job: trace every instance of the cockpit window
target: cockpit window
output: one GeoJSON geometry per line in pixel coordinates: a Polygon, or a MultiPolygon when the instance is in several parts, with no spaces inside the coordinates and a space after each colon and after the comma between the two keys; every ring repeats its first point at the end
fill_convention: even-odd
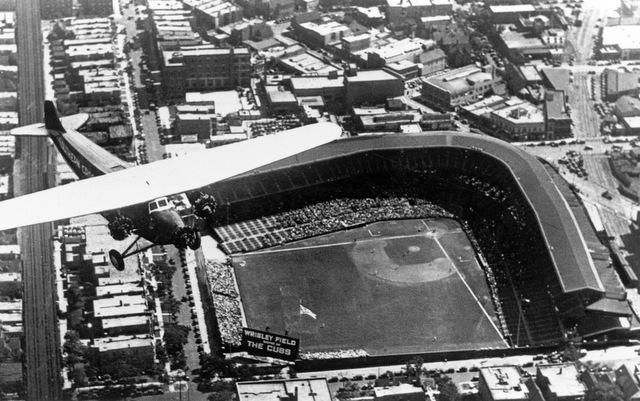
{"type": "Polygon", "coordinates": [[[155,202],[151,202],[149,205],[149,210],[152,211],[156,210],[158,208],[158,204],[155,202]]]}
{"type": "Polygon", "coordinates": [[[159,207],[163,207],[167,206],[167,201],[163,199],[159,200],[158,201],[158,205],[159,207]]]}

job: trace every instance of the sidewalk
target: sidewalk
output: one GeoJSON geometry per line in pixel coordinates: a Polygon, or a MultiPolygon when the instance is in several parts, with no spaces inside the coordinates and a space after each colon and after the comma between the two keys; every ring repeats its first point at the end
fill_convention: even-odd
{"type": "MultiPolygon", "coordinates": [[[[188,302],[182,302],[180,308],[180,312],[177,316],[177,323],[188,327],[191,329],[188,335],[188,341],[184,346],[184,353],[189,371],[199,368],[200,365],[198,352],[192,319],[191,309],[188,302]]],[[[192,290],[194,281],[190,279],[185,280],[184,269],[180,261],[181,260],[179,251],[174,247],[168,245],[167,250],[169,259],[175,259],[177,268],[172,280],[173,284],[174,297],[179,301],[184,297],[188,295],[187,292],[192,290]],[[187,281],[189,284],[189,289],[187,286],[187,281]]],[[[208,395],[197,390],[197,384],[192,381],[191,374],[188,381],[182,384],[182,399],[189,400],[206,400],[208,395]]],[[[180,386],[180,383],[174,383],[175,391],[179,391],[176,386],[180,386]]]]}

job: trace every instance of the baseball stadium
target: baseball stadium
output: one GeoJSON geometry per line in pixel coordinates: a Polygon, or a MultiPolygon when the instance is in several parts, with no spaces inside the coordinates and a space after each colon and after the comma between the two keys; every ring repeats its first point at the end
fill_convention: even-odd
{"type": "Polygon", "coordinates": [[[301,359],[388,355],[555,345],[564,342],[568,335],[590,338],[630,336],[640,325],[627,299],[624,286],[612,265],[606,248],[600,243],[578,198],[554,170],[518,148],[491,137],[441,132],[403,135],[394,134],[344,138],[204,189],[217,199],[214,237],[228,257],[227,262],[208,265],[208,288],[216,318],[216,328],[222,343],[231,347],[238,345],[242,327],[270,331],[300,339],[301,359]]]}

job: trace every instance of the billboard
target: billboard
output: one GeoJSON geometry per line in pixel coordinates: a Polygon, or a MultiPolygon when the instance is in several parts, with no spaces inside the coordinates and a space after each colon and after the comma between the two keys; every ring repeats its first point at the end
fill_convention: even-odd
{"type": "Polygon", "coordinates": [[[242,349],[252,355],[263,356],[286,360],[293,361],[297,358],[299,349],[299,339],[289,337],[264,331],[243,328],[242,341],[242,349]]]}

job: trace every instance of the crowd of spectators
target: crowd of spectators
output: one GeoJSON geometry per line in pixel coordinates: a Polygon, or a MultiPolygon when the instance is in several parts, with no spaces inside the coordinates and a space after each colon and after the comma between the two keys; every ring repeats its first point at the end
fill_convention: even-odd
{"type": "Polygon", "coordinates": [[[271,216],[265,216],[254,221],[254,226],[264,228],[253,233],[254,240],[249,240],[247,235],[235,235],[234,232],[240,234],[241,230],[233,226],[224,226],[217,229],[221,238],[229,238],[222,247],[229,251],[252,251],[306,238],[378,221],[385,220],[440,217],[447,218],[455,217],[441,207],[423,199],[409,198],[402,196],[390,195],[386,197],[381,196],[373,198],[340,198],[322,201],[310,206],[290,209],[271,216]]]}
{"type": "Polygon", "coordinates": [[[230,345],[239,346],[241,342],[242,330],[242,315],[239,298],[231,297],[214,293],[212,295],[212,299],[216,315],[216,318],[222,342],[230,345]]]}
{"type": "Polygon", "coordinates": [[[321,352],[305,352],[299,354],[300,359],[306,360],[327,359],[352,358],[370,356],[365,350],[359,349],[350,349],[348,350],[331,351],[321,352]]]}
{"type": "Polygon", "coordinates": [[[206,275],[209,286],[212,292],[231,297],[237,297],[238,295],[235,285],[231,265],[227,263],[220,263],[215,261],[207,260],[205,268],[206,275]]]}

